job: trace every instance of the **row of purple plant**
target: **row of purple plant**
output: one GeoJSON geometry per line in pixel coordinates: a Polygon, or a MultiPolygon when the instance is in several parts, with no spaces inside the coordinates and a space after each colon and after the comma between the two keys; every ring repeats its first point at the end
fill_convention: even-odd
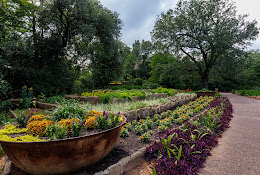
{"type": "Polygon", "coordinates": [[[148,147],[146,153],[146,157],[147,161],[154,160],[153,169],[153,174],[160,174],[165,175],[176,174],[189,175],[198,174],[199,170],[203,165],[207,157],[207,156],[211,155],[211,149],[218,144],[217,139],[224,130],[229,127],[229,122],[232,117],[232,105],[227,98],[223,97],[216,97],[210,104],[209,110],[200,116],[194,121],[190,123],[186,123],[181,129],[167,130],[160,133],[161,141],[156,141],[148,147]],[[204,125],[203,121],[207,120],[207,125],[204,125]]]}

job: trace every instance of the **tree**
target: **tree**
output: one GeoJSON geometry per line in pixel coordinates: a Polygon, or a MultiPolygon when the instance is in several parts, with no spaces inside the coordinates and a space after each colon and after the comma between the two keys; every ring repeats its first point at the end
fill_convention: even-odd
{"type": "Polygon", "coordinates": [[[152,38],[155,43],[162,43],[168,51],[172,51],[179,52],[189,58],[196,65],[201,81],[203,88],[208,88],[208,80],[209,74],[212,68],[220,59],[220,57],[234,49],[242,49],[249,45],[251,40],[255,40],[259,32],[258,30],[256,21],[249,22],[244,19],[248,16],[246,15],[242,15],[236,16],[236,8],[233,2],[228,0],[180,0],[177,4],[175,10],[170,9],[166,13],[162,13],[160,17],[156,20],[155,26],[152,32],[152,38]]]}
{"type": "Polygon", "coordinates": [[[39,6],[35,4],[30,0],[12,0],[0,2],[0,64],[0,70],[5,72],[4,79],[8,81],[14,89],[18,90],[24,85],[34,88],[34,92],[37,94],[42,92],[48,95],[59,93],[70,93],[72,89],[76,77],[80,77],[79,73],[86,64],[90,67],[92,81],[95,88],[107,86],[109,81],[120,74],[121,65],[117,39],[119,38],[122,21],[118,18],[118,14],[105,8],[96,0],[65,0],[41,1],[39,6]]]}
{"type": "MultiPolygon", "coordinates": [[[[142,40],[141,44],[139,40],[136,40],[133,44],[133,48],[131,54],[128,55],[127,60],[127,65],[131,67],[133,66],[128,64],[133,63],[133,65],[136,79],[137,78],[148,78],[150,70],[148,65],[150,62],[149,58],[150,58],[152,51],[152,44],[150,41],[146,41],[142,40]]],[[[127,67],[125,68],[129,70],[129,67],[127,67]]]]}
{"type": "Polygon", "coordinates": [[[151,75],[150,79],[149,80],[153,82],[169,88],[185,89],[189,88],[194,89],[198,89],[198,85],[197,81],[199,78],[198,73],[194,70],[194,66],[189,59],[185,58],[181,59],[178,57],[168,53],[156,53],[152,58],[150,65],[152,69],[150,73],[151,75]]]}

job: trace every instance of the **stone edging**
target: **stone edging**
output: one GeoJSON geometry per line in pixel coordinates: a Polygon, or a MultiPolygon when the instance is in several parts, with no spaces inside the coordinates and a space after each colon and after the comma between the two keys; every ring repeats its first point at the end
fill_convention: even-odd
{"type": "Polygon", "coordinates": [[[37,108],[44,109],[44,110],[48,109],[52,109],[57,107],[59,105],[47,103],[43,103],[38,101],[36,103],[37,108]]]}
{"type": "Polygon", "coordinates": [[[180,101],[174,103],[172,102],[165,104],[164,104],[157,106],[150,106],[134,110],[124,112],[120,113],[125,116],[126,116],[128,122],[130,122],[134,120],[138,120],[138,119],[147,117],[148,116],[152,116],[156,114],[159,114],[165,111],[174,109],[179,106],[181,106],[188,103],[188,102],[193,101],[198,97],[196,96],[194,96],[194,97],[180,101]]]}

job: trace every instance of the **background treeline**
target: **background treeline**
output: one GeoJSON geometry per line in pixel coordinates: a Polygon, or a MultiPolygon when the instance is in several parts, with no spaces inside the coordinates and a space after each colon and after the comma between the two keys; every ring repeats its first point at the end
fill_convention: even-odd
{"type": "MultiPolygon", "coordinates": [[[[10,0],[8,1],[0,0],[0,75],[1,89],[0,96],[2,100],[21,96],[21,91],[23,86],[32,87],[35,96],[42,93],[47,96],[59,94],[79,93],[89,91],[93,89],[106,88],[111,81],[126,81],[138,85],[144,85],[150,88],[155,88],[159,86],[171,88],[184,89],[190,88],[196,90],[202,88],[200,77],[197,68],[190,59],[182,55],[174,54],[168,50],[162,45],[148,41],[135,41],[131,48],[127,46],[119,40],[122,22],[119,18],[117,13],[113,12],[102,6],[99,1],[91,0],[66,0],[40,1],[37,5],[28,0],[10,0]]],[[[260,52],[258,50],[246,52],[238,51],[233,51],[221,56],[221,58],[213,67],[209,75],[209,89],[219,88],[222,91],[229,91],[233,89],[243,89],[259,87],[260,83],[260,52]]]]}
{"type": "MultiPolygon", "coordinates": [[[[164,87],[180,89],[185,89],[190,88],[195,90],[202,89],[201,85],[200,76],[195,65],[191,60],[184,56],[185,57],[175,54],[171,54],[166,51],[160,51],[159,47],[150,43],[147,41],[135,41],[133,48],[130,53],[126,58],[124,64],[125,69],[124,76],[133,79],[138,78],[142,79],[144,84],[151,85],[160,85],[164,87]],[[136,50],[140,50],[139,54],[136,56],[136,50]],[[145,52],[142,48],[146,48],[145,52]],[[139,65],[138,69],[135,65],[139,65]]],[[[217,63],[213,67],[209,75],[209,89],[213,89],[218,88],[222,91],[230,91],[234,89],[245,89],[256,88],[260,86],[260,50],[252,50],[250,51],[234,51],[223,55],[217,63]]]]}

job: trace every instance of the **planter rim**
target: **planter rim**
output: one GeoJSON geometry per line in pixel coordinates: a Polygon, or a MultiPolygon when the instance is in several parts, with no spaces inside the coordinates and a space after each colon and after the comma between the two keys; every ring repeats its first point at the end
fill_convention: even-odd
{"type": "Polygon", "coordinates": [[[53,142],[64,142],[72,140],[80,139],[86,137],[92,137],[103,133],[108,131],[113,130],[122,126],[127,120],[125,116],[123,116],[123,120],[120,124],[115,127],[102,131],[92,134],[88,135],[85,135],[77,137],[72,137],[63,139],[51,140],[46,141],[32,142],[16,142],[6,141],[0,140],[0,145],[3,141],[3,143],[21,144],[43,144],[53,142]]]}
{"type": "Polygon", "coordinates": [[[200,92],[198,91],[195,93],[216,93],[216,91],[212,91],[208,92],[207,91],[203,92],[204,91],[200,92]]]}

